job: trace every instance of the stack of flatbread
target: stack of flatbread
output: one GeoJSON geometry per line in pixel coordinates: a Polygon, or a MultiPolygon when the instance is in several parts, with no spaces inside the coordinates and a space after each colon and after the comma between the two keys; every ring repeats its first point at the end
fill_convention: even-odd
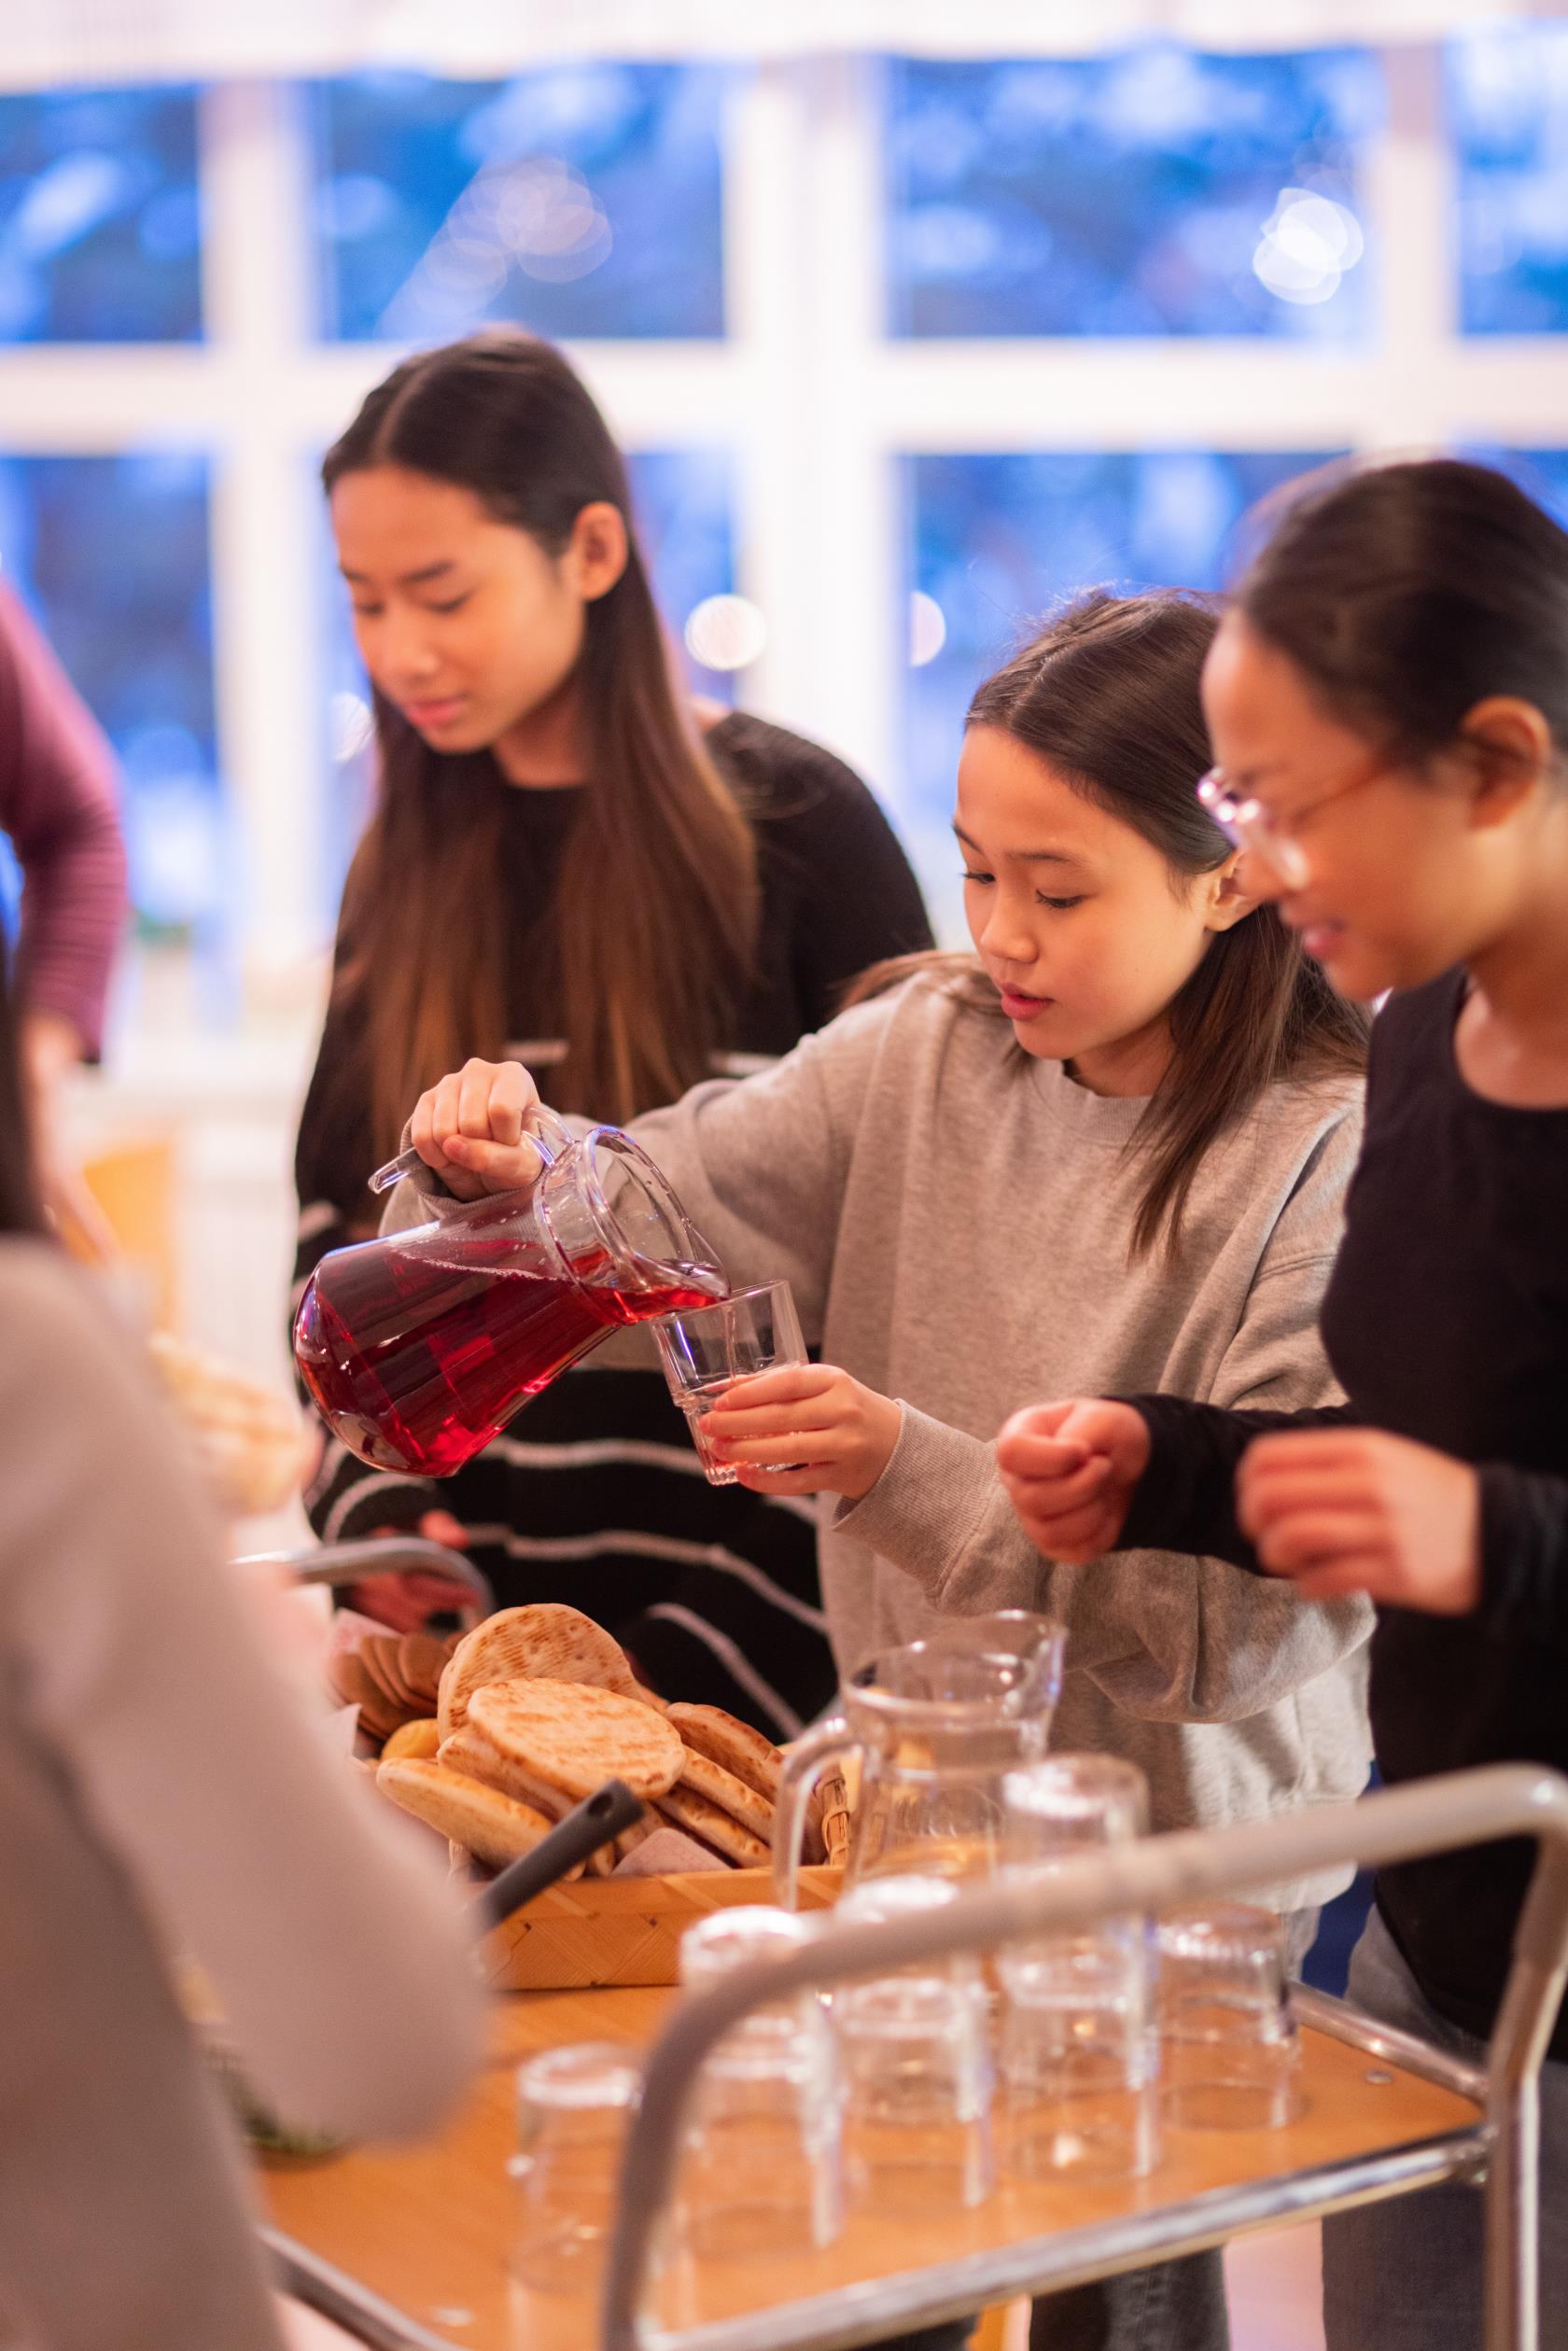
{"type": "Polygon", "coordinates": [[[385,1759],[377,1782],[393,1802],[441,1830],[467,1855],[494,1869],[528,1851],[573,1807],[614,1776],[648,1806],[644,1819],[590,1859],[589,1871],[606,1876],[641,1846],[673,1827],[697,1850],[695,1865],[763,1868],[768,1863],[782,1757],[763,1735],[715,1706],[665,1704],[639,1684],[614,1637],[581,1613],[553,1602],[501,1611],[461,1639],[440,1678],[434,1757],[385,1759]]]}
{"type": "Polygon", "coordinates": [[[341,1702],[358,1706],[360,1728],[381,1745],[382,1759],[434,1759],[441,1737],[436,1718],[441,1678],[456,1644],[456,1635],[445,1639],[423,1633],[403,1635],[366,1633],[355,1647],[331,1653],[327,1661],[327,1678],[341,1702]]]}

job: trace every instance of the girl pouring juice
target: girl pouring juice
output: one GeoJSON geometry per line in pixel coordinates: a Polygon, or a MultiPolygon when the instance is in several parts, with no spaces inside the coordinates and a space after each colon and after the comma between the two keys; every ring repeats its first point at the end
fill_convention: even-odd
{"type": "MultiPolygon", "coordinates": [[[[706,1084],[633,1126],[737,1284],[787,1276],[821,1364],[749,1380],[707,1424],[754,1491],[819,1495],[822,1578],[835,1653],[845,1673],[945,1616],[1023,1605],[1065,1620],[1070,1637],[1058,1741],[1131,1756],[1150,1776],[1156,1825],[1217,1824],[1359,1790],[1367,1761],[1359,1657],[1369,1625],[1365,1604],[1305,1602],[1287,1587],[1147,1553],[1104,1570],[1043,1562],[1014,1518],[990,1454],[993,1431],[1054,1365],[1117,1386],[1159,1384],[1211,1402],[1305,1406],[1332,1392],[1312,1330],[1357,1135],[1363,1027],[1242,882],[1237,851],[1192,795],[1210,757],[1197,686],[1216,622],[1198,600],[1092,597],[1064,613],[974,696],[959,766],[955,826],[975,959],[915,968],[746,1084],[706,1084]]],[[[523,1130],[537,1096],[520,1066],[473,1061],[420,1097],[408,1133],[426,1168],[395,1194],[389,1218],[402,1226],[536,1171],[523,1130]]],[[[1054,2343],[1208,2344],[1225,2340],[1219,2264],[1207,2256],[1051,2302],[1054,2343]]],[[[1286,1889],[1300,1943],[1333,1879],[1286,1889]]]]}
{"type": "MultiPolygon", "coordinates": [[[[1357,998],[1395,990],[1375,1029],[1365,1146],[1322,1328],[1350,1406],[1331,1413],[1239,1411],[1176,1392],[1047,1405],[1019,1415],[998,1449],[1026,1531],[1057,1560],[1113,1559],[1084,1573],[1121,1574],[1133,1545],[1180,1546],[1248,1570],[1308,1597],[1371,1593],[1380,1609],[1371,1651],[1371,1717],[1382,1775],[1392,1783],[1489,1760],[1568,1764],[1568,536],[1501,474],[1443,460],[1392,466],[1337,483],[1293,509],[1239,586],[1205,668],[1204,695],[1219,759],[1209,805],[1250,850],[1249,867],[1331,978],[1357,998]]],[[[1350,1975],[1351,1994],[1374,2013],[1479,2060],[1503,1987],[1532,1854],[1509,1844],[1388,1868],[1350,1975]]],[[[1482,2339],[1479,2200],[1455,2187],[1346,2215],[1324,2228],[1325,2315],[1332,2351],[1473,2351],[1482,2339]]],[[[1568,2342],[1568,2021],[1560,2019],[1541,2078],[1541,2342],[1568,2342]]]]}

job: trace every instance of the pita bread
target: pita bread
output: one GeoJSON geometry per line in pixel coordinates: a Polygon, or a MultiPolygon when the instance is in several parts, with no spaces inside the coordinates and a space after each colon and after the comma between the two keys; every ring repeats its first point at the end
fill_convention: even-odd
{"type": "Polygon", "coordinates": [[[426,1717],[403,1723],[388,1739],[383,1750],[382,1761],[413,1760],[435,1760],[440,1743],[439,1728],[433,1719],[426,1717]]]}
{"type": "Polygon", "coordinates": [[[409,1686],[426,1703],[426,1711],[433,1714],[437,1701],[441,1676],[456,1645],[457,1636],[443,1638],[419,1633],[403,1635],[399,1644],[399,1671],[409,1686]]]}
{"type": "Polygon", "coordinates": [[[469,1721],[509,1764],[514,1762],[544,1783],[564,1791],[574,1802],[594,1793],[609,1777],[617,1777],[644,1800],[674,1787],[687,1754],[677,1729],[662,1715],[637,1700],[595,1686],[539,1678],[488,1685],[474,1691],[469,1702],[469,1721]]]}
{"type": "Polygon", "coordinates": [[[770,1860],[770,1847],[696,1790],[682,1784],[675,1786],[656,1798],[656,1809],[678,1827],[698,1838],[732,1863],[743,1868],[764,1868],[770,1860]]]}
{"type": "Polygon", "coordinates": [[[441,1676],[437,1715],[444,1737],[463,1727],[472,1693],[486,1685],[535,1678],[598,1686],[646,1705],[652,1702],[636,1680],[623,1652],[609,1633],[580,1611],[560,1603],[534,1603],[499,1612],[475,1628],[458,1644],[441,1676]]]}
{"type": "Polygon", "coordinates": [[[777,1802],[783,1761],[777,1749],[763,1733],[717,1706],[677,1703],[667,1713],[689,1748],[721,1767],[772,1805],[777,1802]]]}
{"type": "Polygon", "coordinates": [[[518,1764],[499,1755],[471,1723],[441,1743],[437,1759],[447,1768],[471,1777],[542,1812],[553,1824],[566,1816],[571,1806],[571,1798],[557,1788],[551,1787],[518,1764]]]}
{"type": "Polygon", "coordinates": [[[488,1867],[498,1868],[534,1849],[550,1830],[552,1823],[531,1807],[431,1761],[395,1760],[379,1767],[376,1784],[391,1801],[451,1839],[488,1867]]]}
{"type": "Polygon", "coordinates": [[[400,1710],[394,1707],[356,1652],[345,1652],[332,1658],[329,1669],[336,1695],[344,1702],[358,1705],[361,1724],[368,1735],[379,1742],[390,1736],[399,1727],[403,1717],[400,1710]]]}
{"type": "Polygon", "coordinates": [[[771,1843],[774,1822],[774,1807],[734,1774],[706,1756],[688,1749],[679,1785],[693,1790],[710,1800],[762,1840],[771,1843]]]}

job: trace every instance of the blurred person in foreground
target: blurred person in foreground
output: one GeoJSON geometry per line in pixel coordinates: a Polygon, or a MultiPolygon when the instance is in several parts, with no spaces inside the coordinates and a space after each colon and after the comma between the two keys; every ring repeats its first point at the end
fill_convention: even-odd
{"type": "Polygon", "coordinates": [[[480,2055],[481,1997],[469,1966],[468,1934],[441,1885],[439,1867],[336,1756],[273,1661],[222,1560],[218,1527],[178,1455],[150,1380],[83,1274],[47,1236],[32,1180],[12,1015],[0,987],[0,1878],[7,1889],[0,1981],[0,2343],[53,2351],[282,2351],[237,2146],[175,1993],[175,1961],[199,1962],[255,2090],[291,2122],[356,2136],[415,2132],[439,2121],[480,2055]]]}
{"type": "Polygon", "coordinates": [[[126,913],[126,861],[119,819],[112,752],[22,604],[0,585],[0,828],[8,835],[23,877],[16,959],[17,1046],[35,1141],[36,1176],[47,1210],[101,1248],[106,1235],[90,1195],[65,1164],[56,1138],[61,1083],[71,1067],[100,1056],[106,993],[126,913]]]}

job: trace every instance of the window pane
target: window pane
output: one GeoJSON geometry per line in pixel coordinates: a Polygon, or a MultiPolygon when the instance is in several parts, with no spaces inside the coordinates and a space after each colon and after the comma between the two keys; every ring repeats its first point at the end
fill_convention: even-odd
{"type": "Polygon", "coordinates": [[[322,264],[321,331],[329,339],[441,342],[490,321],[514,321],[553,337],[715,337],[723,332],[718,130],[725,75],[719,67],[601,63],[525,74],[507,82],[453,82],[403,74],[368,75],[324,84],[316,94],[316,213],[322,264]]]}
{"type": "Polygon", "coordinates": [[[1211,589],[1224,581],[1236,526],[1254,501],[1282,482],[1323,461],[1324,453],[1169,453],[924,455],[905,459],[905,507],[915,594],[903,707],[903,763],[907,795],[899,816],[944,938],[964,938],[958,865],[949,830],[956,769],[967,704],[976,686],[1012,653],[1057,602],[1096,583],[1125,592],[1164,584],[1211,589]]]}
{"type": "Polygon", "coordinates": [[[1472,334],[1559,332],[1568,329],[1568,25],[1477,32],[1450,45],[1448,54],[1448,91],[1458,176],[1461,312],[1463,329],[1472,334]]]}
{"type": "Polygon", "coordinates": [[[204,932],[228,908],[232,886],[217,766],[211,658],[205,459],[191,453],[162,451],[106,456],[0,458],[0,555],[7,576],[28,601],[80,694],[111,739],[121,762],[133,902],[148,927],[204,932]]]}
{"type": "Polygon", "coordinates": [[[1223,59],[1169,47],[1146,47],[1100,60],[993,63],[899,62],[889,91],[889,264],[892,331],[904,335],[1268,335],[1340,341],[1362,332],[1369,314],[1356,183],[1357,148],[1380,119],[1383,86],[1374,60],[1356,51],[1223,59]]]}
{"type": "Polygon", "coordinates": [[[192,340],[202,335],[195,99],[190,91],[119,91],[0,96],[0,342],[192,340]]]}
{"type": "MultiPolygon", "coordinates": [[[[687,626],[711,599],[729,595],[733,585],[732,467],[725,451],[637,452],[628,458],[642,548],[651,567],[655,595],[691,690],[725,703],[733,700],[733,678],[695,661],[684,640],[687,626]]],[[[324,524],[323,558],[330,619],[328,727],[329,785],[321,920],[332,929],[349,859],[369,812],[372,773],[371,721],[364,673],[355,645],[348,605],[324,524]]],[[[705,637],[700,618],[693,633],[701,646],[705,637]]]]}

